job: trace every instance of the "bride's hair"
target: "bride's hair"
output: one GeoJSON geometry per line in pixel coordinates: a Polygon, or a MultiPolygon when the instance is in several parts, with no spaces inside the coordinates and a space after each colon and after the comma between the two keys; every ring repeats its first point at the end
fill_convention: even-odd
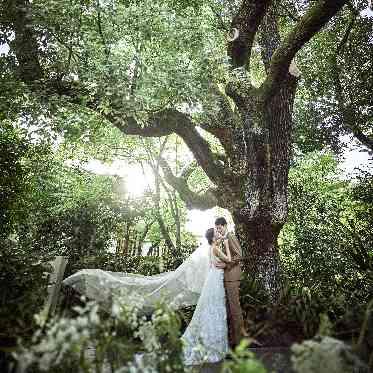
{"type": "Polygon", "coordinates": [[[210,228],[206,231],[205,235],[205,239],[206,238],[210,246],[213,242],[213,240],[215,233],[215,232],[214,228],[210,228]]]}
{"type": "Polygon", "coordinates": [[[215,225],[223,225],[221,226],[227,225],[227,222],[225,218],[223,217],[218,217],[215,221],[215,225]]]}

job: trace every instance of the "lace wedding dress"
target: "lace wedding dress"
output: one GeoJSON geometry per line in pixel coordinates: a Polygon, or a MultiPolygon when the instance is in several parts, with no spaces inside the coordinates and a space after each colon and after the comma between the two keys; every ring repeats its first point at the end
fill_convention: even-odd
{"type": "Polygon", "coordinates": [[[202,289],[201,294],[191,321],[182,337],[184,344],[184,361],[186,365],[197,365],[208,362],[210,363],[220,361],[224,359],[229,350],[225,296],[224,283],[224,270],[215,267],[214,262],[218,260],[211,252],[211,248],[209,248],[210,252],[209,268],[206,280],[202,289]]]}

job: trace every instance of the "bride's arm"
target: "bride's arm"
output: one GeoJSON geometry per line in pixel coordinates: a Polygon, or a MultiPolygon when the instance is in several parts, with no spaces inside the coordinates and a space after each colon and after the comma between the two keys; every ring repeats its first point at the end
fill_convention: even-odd
{"type": "Polygon", "coordinates": [[[231,262],[231,255],[228,243],[228,240],[224,240],[224,245],[226,250],[226,254],[223,253],[218,246],[216,242],[213,245],[213,254],[216,256],[220,259],[227,263],[231,262]]]}

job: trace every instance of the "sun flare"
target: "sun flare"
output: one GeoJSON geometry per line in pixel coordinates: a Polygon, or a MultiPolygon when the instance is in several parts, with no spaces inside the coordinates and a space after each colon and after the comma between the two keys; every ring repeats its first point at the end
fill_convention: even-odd
{"type": "Polygon", "coordinates": [[[144,175],[144,172],[138,167],[131,166],[127,166],[124,172],[123,172],[125,180],[125,188],[127,192],[131,197],[138,198],[142,196],[147,188],[149,187],[150,175],[144,175]]]}

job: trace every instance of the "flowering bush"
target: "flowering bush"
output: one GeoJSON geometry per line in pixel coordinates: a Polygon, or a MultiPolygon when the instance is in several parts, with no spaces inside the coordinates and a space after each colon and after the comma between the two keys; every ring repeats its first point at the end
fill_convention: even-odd
{"type": "Polygon", "coordinates": [[[147,317],[142,313],[143,303],[142,297],[123,295],[113,301],[110,314],[102,313],[96,302],[89,302],[81,307],[75,307],[76,317],[72,318],[64,317],[51,320],[47,325],[44,332],[38,330],[33,337],[30,348],[22,347],[16,356],[21,371],[64,372],[70,371],[77,372],[97,372],[110,371],[118,373],[131,372],[178,372],[185,371],[181,358],[180,321],[176,314],[161,303],[151,317],[147,317]]]}

